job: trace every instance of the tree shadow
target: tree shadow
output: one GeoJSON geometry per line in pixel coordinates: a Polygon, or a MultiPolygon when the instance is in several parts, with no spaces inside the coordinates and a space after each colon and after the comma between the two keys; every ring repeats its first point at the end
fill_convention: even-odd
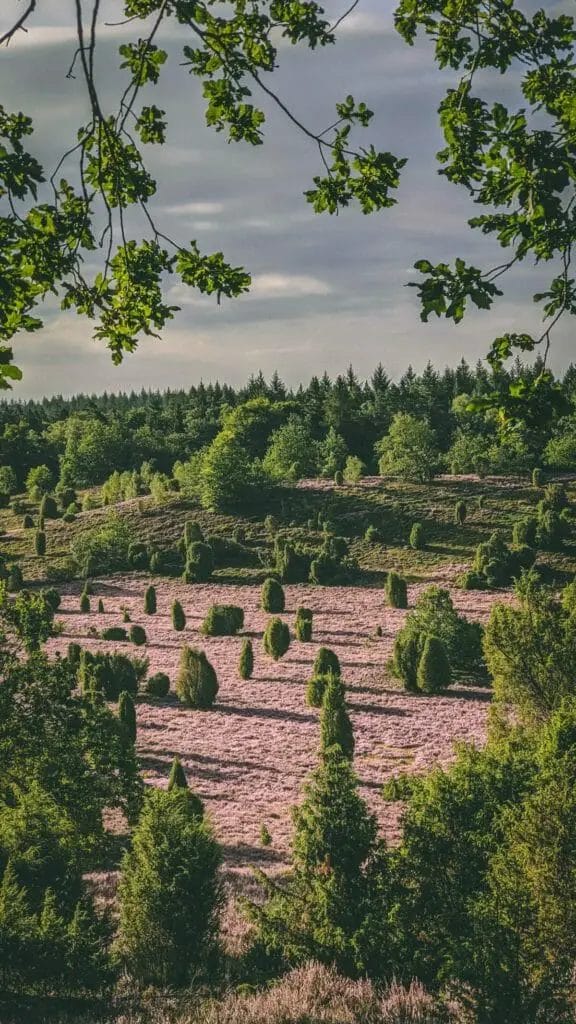
{"type": "Polygon", "coordinates": [[[240,841],[237,843],[221,844],[224,859],[228,864],[241,863],[249,863],[254,861],[269,865],[272,864],[282,863],[286,861],[286,855],[279,852],[270,847],[258,846],[240,841]]]}
{"type": "Polygon", "coordinates": [[[243,707],[236,705],[227,704],[218,706],[218,710],[224,714],[237,716],[247,718],[263,718],[278,721],[290,721],[302,723],[312,723],[316,722],[316,717],[310,714],[280,709],[259,707],[255,706],[251,707],[243,707]]]}
{"type": "Polygon", "coordinates": [[[371,703],[356,703],[348,702],[347,707],[350,711],[361,713],[367,713],[376,716],[388,716],[405,717],[410,713],[403,709],[388,707],[371,703]]]}

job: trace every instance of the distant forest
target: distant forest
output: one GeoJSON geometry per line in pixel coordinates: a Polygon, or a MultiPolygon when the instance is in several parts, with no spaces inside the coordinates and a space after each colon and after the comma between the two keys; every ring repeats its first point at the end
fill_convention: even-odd
{"type": "MultiPolygon", "coordinates": [[[[480,361],[473,369],[463,360],[455,367],[437,371],[430,362],[420,375],[410,367],[398,380],[392,380],[380,364],[368,381],[361,381],[352,368],[335,379],[313,376],[306,387],[287,388],[276,372],[268,382],[261,372],[250,377],[246,385],[237,389],[225,384],[198,384],[186,390],[149,391],[44,398],[40,401],[5,401],[0,404],[0,466],[10,467],[22,489],[32,468],[46,465],[55,478],[64,476],[77,487],[101,484],[112,472],[137,470],[146,462],[158,473],[172,474],[175,462],[184,462],[209,447],[226,426],[237,430],[239,407],[252,402],[250,455],[264,460],[271,441],[284,426],[284,441],[295,445],[291,476],[331,473],[349,455],[361,460],[365,472],[377,472],[382,443],[399,414],[407,415],[427,425],[435,448],[435,471],[509,473],[526,472],[541,463],[562,471],[576,468],[576,367],[571,365],[560,380],[566,395],[566,415],[536,426],[521,425],[503,430],[496,411],[471,411],[468,397],[487,395],[506,380],[540,374],[542,367],[537,362],[528,370],[518,361],[509,373],[496,376],[480,361]],[[312,443],[309,453],[303,450],[308,440],[312,443]]],[[[289,475],[281,465],[275,476],[289,475]]]]}

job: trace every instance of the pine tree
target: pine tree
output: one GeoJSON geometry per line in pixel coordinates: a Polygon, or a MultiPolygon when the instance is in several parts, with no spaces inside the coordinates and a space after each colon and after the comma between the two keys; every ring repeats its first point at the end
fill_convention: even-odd
{"type": "Polygon", "coordinates": [[[282,613],[285,609],[285,596],[284,591],[280,583],[273,578],[267,578],[263,584],[261,594],[261,606],[264,611],[274,614],[282,613]]]}
{"type": "Polygon", "coordinates": [[[206,709],[212,706],[215,700],[219,687],[215,670],[208,660],[204,651],[184,646],[181,652],[179,667],[176,683],[176,692],[181,701],[191,707],[201,709],[206,709]]]}
{"type": "Polygon", "coordinates": [[[279,617],[274,617],[269,621],[264,633],[263,644],[265,652],[278,661],[288,650],[290,643],[290,635],[288,626],[279,617]]]}
{"type": "Polygon", "coordinates": [[[45,555],[46,551],[46,535],[43,529],[38,529],[35,534],[34,541],[34,548],[36,555],[41,557],[45,555]]]}
{"type": "Polygon", "coordinates": [[[137,722],[135,705],[132,697],[128,692],[124,691],[119,695],[118,708],[118,716],[123,728],[125,734],[131,743],[135,743],[137,732],[137,722]]]}
{"type": "Polygon", "coordinates": [[[184,769],[178,757],[174,757],[171,767],[168,784],[168,792],[172,791],[175,788],[188,789],[188,783],[184,769]]]}
{"type": "Polygon", "coordinates": [[[386,583],[386,595],[390,607],[400,609],[406,609],[408,606],[407,584],[405,579],[395,572],[388,572],[386,583]]]}
{"type": "Polygon", "coordinates": [[[246,680],[250,679],[252,677],[254,666],[254,656],[252,643],[250,639],[245,639],[242,646],[239,665],[239,674],[241,679],[246,680]]]}
{"type": "Polygon", "coordinates": [[[57,518],[58,512],[57,504],[54,498],[50,494],[45,494],[41,500],[38,513],[40,520],[57,518]]]}
{"type": "Polygon", "coordinates": [[[197,814],[186,790],[176,787],[170,792],[151,788],[133,836],[132,847],[123,859],[119,890],[120,919],[116,950],[131,975],[141,982],[160,986],[185,985],[206,966],[215,951],[220,910],[223,904],[223,891],[219,873],[221,853],[208,822],[197,814]]]}
{"type": "Polygon", "coordinates": [[[144,605],[144,610],[146,614],[155,614],[157,610],[157,599],[155,586],[151,585],[145,590],[144,605]]]}
{"type": "Polygon", "coordinates": [[[325,752],[335,746],[339,747],[345,757],[352,760],[354,752],[354,740],[352,726],[346,709],[344,687],[339,677],[331,675],[328,679],[322,702],[322,709],[320,718],[321,750],[325,752]]]}
{"type": "Polygon", "coordinates": [[[377,975],[386,969],[389,945],[386,866],[383,844],[379,841],[377,822],[358,794],[358,782],[347,759],[338,746],[325,751],[319,764],[305,788],[303,803],[295,810],[292,873],[285,887],[268,887],[270,895],[265,905],[249,904],[249,913],[256,926],[258,940],[272,956],[293,965],[312,960],[333,965],[346,976],[377,975]]]}
{"type": "Polygon", "coordinates": [[[409,542],[411,547],[415,550],[423,550],[425,547],[425,539],[424,528],[422,524],[418,522],[413,524],[411,529],[409,542]]]}
{"type": "Polygon", "coordinates": [[[104,604],[102,599],[101,597],[98,601],[98,613],[102,615],[105,611],[104,604]]]}
{"type": "Polygon", "coordinates": [[[449,686],[451,681],[451,672],[449,660],[444,643],[437,637],[429,636],[425,641],[421,656],[418,664],[417,679],[418,688],[424,692],[434,694],[449,686]]]}
{"type": "Polygon", "coordinates": [[[173,628],[177,631],[183,631],[186,624],[186,617],[181,604],[177,599],[173,603],[171,613],[173,628]]]}

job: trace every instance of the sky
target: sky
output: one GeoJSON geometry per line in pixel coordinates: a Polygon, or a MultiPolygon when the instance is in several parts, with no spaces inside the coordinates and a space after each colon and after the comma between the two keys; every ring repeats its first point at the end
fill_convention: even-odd
{"type": "MultiPolygon", "coordinates": [[[[194,238],[203,252],[223,251],[230,264],[244,266],[254,276],[250,294],[219,305],[168,279],[167,298],[182,309],[157,340],[145,338],[120,367],[114,367],[103,343],[92,340],[93,324],[49,300],[43,309],[44,329],[14,338],[15,360],[25,373],[13,397],[190,386],[202,379],[240,384],[261,368],[267,378],[276,370],[292,386],[326,370],[333,377],[351,364],[365,378],[380,361],[392,377],[401,374],[410,362],[418,370],[430,359],[436,366],[453,365],[463,356],[472,363],[487,352],[491,339],[507,331],[538,332],[539,319],[530,297],[547,279],[525,265],[506,281],[506,293],[491,312],[474,312],[458,326],[440,319],[421,324],[415,289],[408,287],[416,259],[451,260],[457,255],[486,268],[502,262],[502,250],[467,226],[467,219],[477,213],[465,193],[438,176],[435,154],[442,145],[436,110],[452,76],[435,68],[429,43],[408,47],[393,30],[393,0],[362,0],[338,32],[338,44],[315,52],[282,44],[279,68],[271,84],[300,119],[316,131],[333,121],[334,105],[349,93],[366,102],[376,115],[360,141],[408,158],[394,208],[368,217],[349,209],[334,217],[315,215],[302,196],[320,169],[317,149],[274,107],[262,102],[267,118],[265,146],[234,145],[205,126],[200,82],[180,66],[182,39],[174,30],[157,39],[171,54],[159,88],[143,93],[143,100],[166,109],[170,123],[167,146],[146,148],[146,156],[159,184],[150,208],[167,234],[185,243],[194,238]]],[[[87,111],[81,80],[65,77],[75,49],[72,0],[39,0],[29,28],[0,53],[0,98],[6,110],[21,110],[33,117],[36,131],[28,145],[49,170],[72,143],[87,111]]],[[[104,107],[114,109],[123,80],[118,69],[118,45],[138,34],[133,25],[103,28],[97,50],[97,75],[104,107]]],[[[551,364],[558,370],[573,359],[573,334],[568,324],[555,335],[551,364]]],[[[484,83],[486,96],[513,100],[515,85],[502,80],[484,83]]],[[[0,32],[22,8],[23,0],[2,0],[0,32]]],[[[103,0],[104,20],[118,21],[121,5],[115,0],[103,0]]],[[[346,0],[326,0],[327,17],[334,20],[347,6],[346,0]]]]}

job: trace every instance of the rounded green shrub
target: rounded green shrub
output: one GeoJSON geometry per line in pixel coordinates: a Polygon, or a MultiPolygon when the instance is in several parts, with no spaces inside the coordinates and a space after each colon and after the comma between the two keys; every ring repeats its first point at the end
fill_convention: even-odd
{"type": "Polygon", "coordinates": [[[275,578],[269,578],[264,581],[261,592],[261,606],[264,611],[274,614],[281,613],[285,610],[285,596],[284,591],[280,583],[275,578]]]}
{"type": "Polygon", "coordinates": [[[147,547],[142,542],[132,542],[128,548],[128,561],[131,568],[137,570],[144,570],[149,567],[150,559],[147,547]]]}
{"type": "Polygon", "coordinates": [[[146,644],[147,640],[147,636],[144,627],[136,624],[131,626],[129,633],[129,641],[138,646],[142,646],[146,644]]]}
{"type": "Polygon", "coordinates": [[[313,630],[313,611],[304,607],[298,607],[295,622],[295,638],[301,642],[311,642],[313,630]]]}
{"type": "MultiPolygon", "coordinates": [[[[58,501],[62,510],[69,510],[70,505],[76,505],[77,499],[77,495],[75,489],[71,487],[63,486],[59,484],[56,488],[55,493],[58,501]]],[[[79,511],[77,507],[75,511],[79,511]]]]}
{"type": "Polygon", "coordinates": [[[416,550],[424,550],[426,545],[424,528],[422,523],[418,522],[413,524],[411,529],[409,541],[410,547],[416,550]]]}
{"type": "Polygon", "coordinates": [[[186,558],[186,563],[183,576],[185,582],[192,582],[196,583],[207,582],[212,575],[214,567],[214,561],[212,549],[209,545],[199,541],[193,541],[187,549],[186,558]]]}
{"type": "Polygon", "coordinates": [[[91,605],[90,604],[90,598],[87,592],[84,590],[81,595],[79,605],[80,612],[85,614],[90,612],[91,605]]]}
{"type": "Polygon", "coordinates": [[[9,593],[18,593],[22,588],[24,581],[22,570],[17,563],[13,563],[9,568],[6,580],[7,589],[9,593]]]}
{"type": "Polygon", "coordinates": [[[76,515],[75,514],[68,511],[67,511],[63,514],[62,519],[62,521],[66,523],[70,523],[75,521],[76,517],[76,515]]]}
{"type": "Polygon", "coordinates": [[[58,517],[58,509],[56,501],[54,497],[48,494],[45,494],[40,502],[38,514],[40,519],[54,519],[58,517]]]}
{"type": "Polygon", "coordinates": [[[181,631],[185,628],[186,622],[186,617],[181,603],[177,600],[175,600],[172,605],[171,614],[173,628],[177,631],[181,631]]]}
{"type": "Polygon", "coordinates": [[[466,503],[462,500],[456,501],[455,510],[455,525],[463,525],[466,519],[467,515],[467,508],[466,503]]]}
{"type": "Polygon", "coordinates": [[[37,556],[44,556],[46,552],[46,535],[44,531],[40,529],[38,529],[35,534],[34,541],[34,549],[37,556]]]}
{"type": "Polygon", "coordinates": [[[31,514],[28,513],[24,515],[22,523],[23,529],[30,529],[34,527],[34,520],[31,514]]]}
{"type": "Polygon", "coordinates": [[[176,681],[176,692],[181,701],[192,708],[207,709],[213,705],[219,688],[215,670],[208,660],[204,651],[184,646],[181,653],[178,673],[176,681]]]}
{"type": "Polygon", "coordinates": [[[58,591],[53,587],[42,589],[42,596],[52,611],[56,612],[61,603],[61,597],[58,591]]]}
{"type": "Polygon", "coordinates": [[[420,638],[416,635],[405,636],[398,634],[395,641],[393,655],[393,667],[395,675],[401,680],[408,691],[413,692],[417,691],[417,675],[421,649],[420,638]]]}
{"type": "Polygon", "coordinates": [[[526,545],[534,547],[536,543],[538,524],[538,520],[533,516],[529,516],[517,521],[513,525],[512,534],[513,544],[517,546],[526,545]]]}
{"type": "Polygon", "coordinates": [[[317,653],[313,666],[313,676],[328,676],[330,673],[336,676],[340,676],[341,670],[339,659],[335,652],[325,647],[320,647],[317,653]]]}
{"type": "Polygon", "coordinates": [[[102,640],[113,641],[122,641],[126,642],[128,639],[128,634],[126,629],[121,626],[112,626],[104,629],[101,634],[102,640]]]}
{"type": "Polygon", "coordinates": [[[264,633],[263,644],[265,652],[277,661],[287,652],[290,644],[290,635],[288,625],[278,617],[274,617],[269,621],[264,633]]]}
{"type": "Polygon", "coordinates": [[[405,609],[408,607],[407,581],[396,572],[392,571],[388,573],[385,586],[386,596],[388,603],[392,608],[405,609]]]}
{"type": "Polygon", "coordinates": [[[448,687],[451,682],[451,668],[445,645],[438,637],[428,636],[425,640],[418,665],[417,676],[417,686],[424,693],[435,694],[448,687]]]}
{"type": "Polygon", "coordinates": [[[244,640],[241,651],[239,663],[239,674],[241,679],[246,680],[250,679],[252,677],[254,666],[254,659],[253,646],[251,640],[247,638],[244,640]]]}
{"type": "Polygon", "coordinates": [[[214,604],[210,608],[202,624],[200,631],[207,636],[233,636],[243,627],[244,621],[244,613],[242,608],[230,605],[222,605],[214,604]]]}
{"type": "Polygon", "coordinates": [[[146,588],[144,599],[144,612],[147,614],[155,614],[157,610],[157,598],[155,586],[151,585],[146,588]]]}
{"type": "Polygon", "coordinates": [[[166,673],[158,672],[148,678],[145,685],[145,691],[148,695],[159,698],[164,698],[168,695],[170,688],[170,678],[166,673]]]}
{"type": "Polygon", "coordinates": [[[380,532],[377,527],[372,524],[367,527],[364,537],[366,541],[371,543],[375,543],[380,541],[380,532]]]}
{"type": "Polygon", "coordinates": [[[480,573],[476,572],[473,570],[468,570],[461,575],[458,582],[460,586],[463,590],[477,590],[484,589],[487,585],[486,577],[480,573]]]}

